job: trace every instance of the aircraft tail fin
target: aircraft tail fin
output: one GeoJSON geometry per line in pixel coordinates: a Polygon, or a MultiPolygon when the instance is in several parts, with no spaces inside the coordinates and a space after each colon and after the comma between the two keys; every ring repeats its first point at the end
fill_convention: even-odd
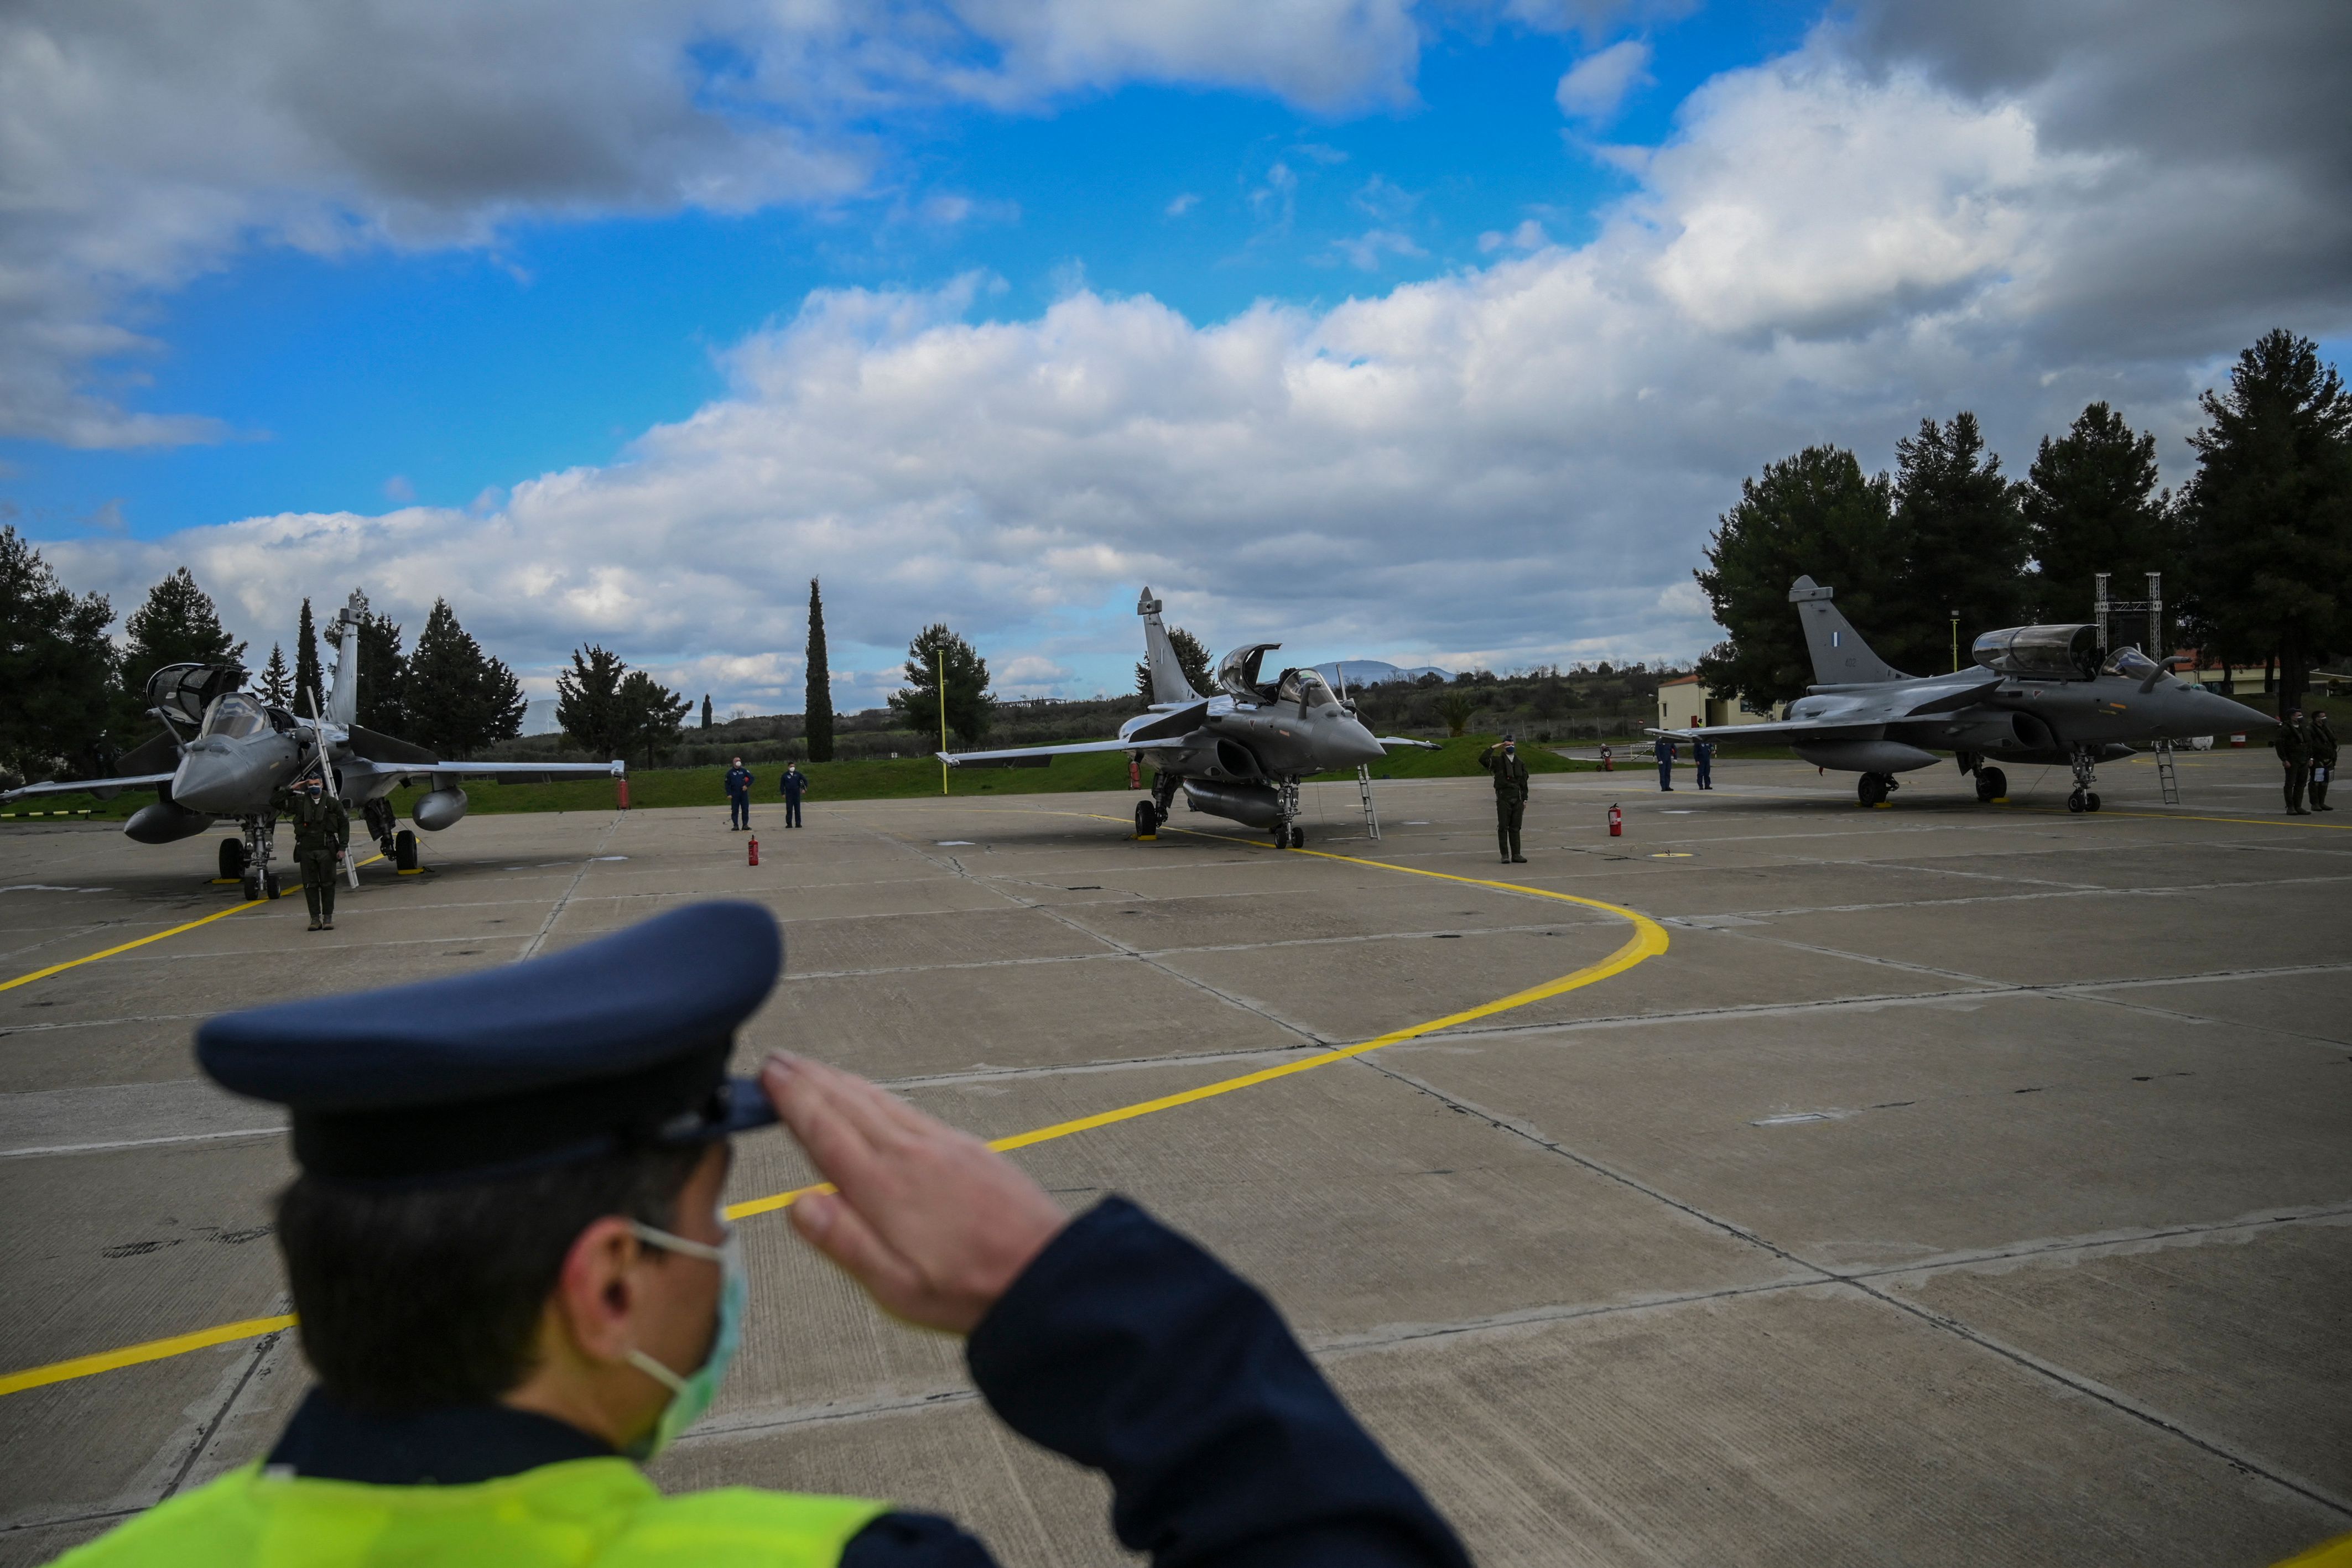
{"type": "Polygon", "coordinates": [[[1834,589],[1815,584],[1809,576],[1801,576],[1791,586],[1788,598],[1799,610],[1818,685],[1861,684],[1911,678],[1877,656],[1832,602],[1834,589]]]}
{"type": "Polygon", "coordinates": [[[1193,691],[1161,618],[1161,602],[1145,586],[1138,604],[1138,613],[1143,617],[1147,664],[1150,678],[1152,702],[1157,705],[1196,702],[1204,695],[1193,691]]]}
{"type": "Polygon", "coordinates": [[[339,613],[340,644],[331,689],[326,695],[326,720],[348,730],[356,721],[360,654],[358,615],[366,601],[357,590],[339,613]]]}

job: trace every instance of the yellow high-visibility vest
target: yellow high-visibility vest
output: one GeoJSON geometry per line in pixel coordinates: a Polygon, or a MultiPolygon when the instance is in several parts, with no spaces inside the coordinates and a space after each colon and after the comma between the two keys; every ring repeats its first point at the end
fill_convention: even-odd
{"type": "Polygon", "coordinates": [[[729,1488],[666,1498],[627,1459],[614,1457],[566,1460],[496,1479],[460,1485],[379,1485],[264,1474],[258,1460],[142,1514],[58,1560],[64,1568],[422,1568],[427,1564],[507,1564],[520,1568],[834,1568],[849,1541],[889,1505],[872,1500],[729,1488]]]}

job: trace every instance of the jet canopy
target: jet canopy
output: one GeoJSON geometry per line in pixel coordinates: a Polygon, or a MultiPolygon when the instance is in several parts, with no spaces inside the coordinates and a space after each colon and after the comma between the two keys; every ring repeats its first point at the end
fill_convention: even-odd
{"type": "Polygon", "coordinates": [[[1281,646],[1278,642],[1244,646],[1226,653],[1220,662],[1217,672],[1218,684],[1223,691],[1240,700],[1260,705],[1275,702],[1281,694],[1276,684],[1263,682],[1260,677],[1260,667],[1265,653],[1281,646]]]}
{"type": "Polygon", "coordinates": [[[2090,680],[2100,672],[2095,627],[2090,624],[2061,624],[2012,628],[1985,632],[1972,645],[1972,657],[1979,665],[2008,676],[2052,681],[2090,680]]]}
{"type": "Polygon", "coordinates": [[[1284,671],[1278,680],[1276,699],[1279,703],[1296,703],[1309,711],[1337,705],[1339,700],[1330,688],[1317,671],[1311,668],[1297,668],[1284,671]]]}
{"type": "Polygon", "coordinates": [[[264,706],[247,695],[232,692],[219,696],[214,701],[205,718],[201,737],[236,739],[259,734],[271,727],[264,706]]]}
{"type": "Polygon", "coordinates": [[[202,724],[215,699],[242,688],[247,673],[237,665],[187,663],[166,665],[157,670],[147,681],[146,694],[152,706],[161,713],[168,726],[175,722],[194,727],[202,724]]]}

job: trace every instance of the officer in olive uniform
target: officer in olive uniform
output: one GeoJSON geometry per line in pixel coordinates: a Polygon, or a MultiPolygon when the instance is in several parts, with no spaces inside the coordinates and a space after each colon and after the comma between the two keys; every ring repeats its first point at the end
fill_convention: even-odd
{"type": "Polygon", "coordinates": [[[2337,746],[2326,711],[2315,709],[2310,717],[2307,728],[2310,809],[2315,811],[2332,810],[2326,799],[2336,764],[2337,746]]]}
{"type": "MultiPolygon", "coordinates": [[[[832,1186],[792,1205],[791,1225],[901,1322],[963,1337],[971,1379],[1002,1419],[1028,1438],[1108,1475],[1120,1542],[1186,1568],[1470,1568],[1452,1530],[1346,1410],[1262,1293],[1132,1204],[1113,1197],[1074,1218],[1006,1158],[848,1073],[778,1051],[756,1081],[727,1076],[737,1029],[766,998],[782,967],[782,930],[759,905],[705,902],[546,958],[357,996],[320,998],[211,1019],[197,1033],[199,1064],[225,1088],[289,1106],[297,1178],[279,1198],[277,1231],[315,1385],[265,1456],[142,1514],[62,1560],[75,1568],[488,1563],[536,1568],[992,1568],[988,1550],[950,1521],[875,1500],[733,1487],[665,1496],[639,1470],[709,1408],[743,1333],[750,1275],[720,1206],[731,1135],[782,1120],[832,1186]]],[[[783,1333],[800,1355],[823,1341],[783,1333]]]]}
{"type": "Polygon", "coordinates": [[[326,798],[320,779],[314,775],[305,779],[292,796],[291,812],[295,827],[295,854],[301,872],[311,931],[332,930],[337,878],[350,841],[350,819],[341,802],[326,798]]]}
{"type": "Polygon", "coordinates": [[[1496,800],[1498,846],[1502,863],[1528,863],[1521,851],[1521,828],[1529,788],[1528,770],[1516,750],[1515,735],[1507,734],[1479,756],[1480,766],[1492,773],[1496,800]]]}
{"type": "Polygon", "coordinates": [[[2286,813],[2292,815],[2307,815],[2303,803],[2311,759],[2310,732],[2298,707],[2290,711],[2279,725],[2273,741],[2273,748],[2284,768],[2284,796],[2286,813]]]}

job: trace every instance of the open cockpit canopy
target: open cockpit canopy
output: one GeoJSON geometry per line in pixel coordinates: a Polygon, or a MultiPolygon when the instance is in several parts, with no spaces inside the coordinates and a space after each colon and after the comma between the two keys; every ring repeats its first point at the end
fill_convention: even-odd
{"type": "Polygon", "coordinates": [[[1976,639],[1971,651],[1975,664],[2006,676],[2050,681],[2090,680],[2099,673],[2096,628],[2087,623],[2018,627],[1986,632],[1976,639]]]}
{"type": "Polygon", "coordinates": [[[200,727],[217,698],[241,690],[248,674],[238,665],[187,663],[164,665],[149,677],[146,686],[147,698],[169,726],[200,727]]]}

